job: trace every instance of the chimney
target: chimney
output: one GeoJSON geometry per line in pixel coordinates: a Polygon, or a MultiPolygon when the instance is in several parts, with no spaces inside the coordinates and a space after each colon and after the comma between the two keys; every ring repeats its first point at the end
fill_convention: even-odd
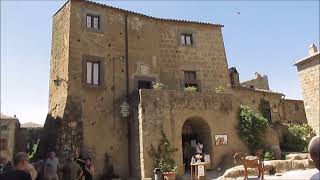
{"type": "Polygon", "coordinates": [[[314,43],[310,45],[308,49],[309,55],[310,56],[317,52],[318,51],[316,46],[314,44],[314,43]]]}

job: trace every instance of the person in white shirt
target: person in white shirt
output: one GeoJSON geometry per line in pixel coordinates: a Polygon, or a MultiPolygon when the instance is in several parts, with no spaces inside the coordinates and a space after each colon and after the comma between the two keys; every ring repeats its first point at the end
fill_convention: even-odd
{"type": "Polygon", "coordinates": [[[202,145],[200,141],[198,141],[196,145],[196,150],[197,154],[202,154],[203,152],[203,143],[202,145]]]}
{"type": "Polygon", "coordinates": [[[203,147],[203,145],[199,140],[196,145],[196,153],[202,155],[201,161],[204,162],[203,147]]]}

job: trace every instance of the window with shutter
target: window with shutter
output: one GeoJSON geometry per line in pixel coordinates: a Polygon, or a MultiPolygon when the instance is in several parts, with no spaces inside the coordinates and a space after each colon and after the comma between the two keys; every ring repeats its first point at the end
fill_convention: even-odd
{"type": "Polygon", "coordinates": [[[87,64],[86,71],[87,75],[86,73],[86,80],[87,84],[92,85],[100,85],[100,62],[91,62],[89,61],[85,64],[87,64]]]}
{"type": "Polygon", "coordinates": [[[98,16],[87,14],[86,17],[86,27],[89,28],[97,30],[101,29],[100,28],[100,16],[98,16]]]}
{"type": "Polygon", "coordinates": [[[187,87],[192,86],[197,87],[198,91],[199,89],[199,83],[201,83],[197,80],[196,73],[195,71],[184,71],[184,87],[187,87]]]}
{"type": "Polygon", "coordinates": [[[181,34],[181,44],[184,45],[192,45],[193,44],[192,39],[192,34],[181,34]]]}
{"type": "Polygon", "coordinates": [[[87,14],[86,22],[86,26],[87,28],[91,28],[91,16],[88,16],[87,14]]]}

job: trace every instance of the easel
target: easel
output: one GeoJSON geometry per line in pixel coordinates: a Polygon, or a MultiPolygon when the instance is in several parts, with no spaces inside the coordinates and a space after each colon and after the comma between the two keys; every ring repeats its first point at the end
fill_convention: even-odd
{"type": "Polygon", "coordinates": [[[198,162],[196,163],[192,163],[190,164],[191,170],[191,180],[205,180],[205,164],[207,163],[203,162],[198,162]]]}

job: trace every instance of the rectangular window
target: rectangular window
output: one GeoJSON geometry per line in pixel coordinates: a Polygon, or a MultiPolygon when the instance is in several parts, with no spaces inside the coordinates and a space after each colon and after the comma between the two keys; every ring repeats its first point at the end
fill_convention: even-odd
{"type": "Polygon", "coordinates": [[[193,42],[192,38],[192,34],[181,34],[181,44],[186,45],[192,45],[193,44],[192,40],[193,42]]]}
{"type": "Polygon", "coordinates": [[[0,131],[7,131],[8,130],[8,126],[6,125],[1,125],[0,127],[0,131]]]}
{"type": "Polygon", "coordinates": [[[86,80],[87,84],[92,85],[100,85],[100,78],[101,80],[100,73],[100,62],[92,62],[88,61],[86,65],[87,65],[87,76],[86,80]]]}
{"type": "Polygon", "coordinates": [[[184,71],[184,87],[187,87],[192,86],[197,87],[198,92],[199,90],[199,81],[197,80],[196,73],[195,71],[184,71]]]}
{"type": "Polygon", "coordinates": [[[8,140],[6,139],[0,139],[0,149],[3,150],[8,150],[8,140]]]}
{"type": "Polygon", "coordinates": [[[99,16],[87,15],[86,18],[86,26],[87,28],[91,28],[97,30],[99,30],[100,26],[100,18],[99,16]]]}

